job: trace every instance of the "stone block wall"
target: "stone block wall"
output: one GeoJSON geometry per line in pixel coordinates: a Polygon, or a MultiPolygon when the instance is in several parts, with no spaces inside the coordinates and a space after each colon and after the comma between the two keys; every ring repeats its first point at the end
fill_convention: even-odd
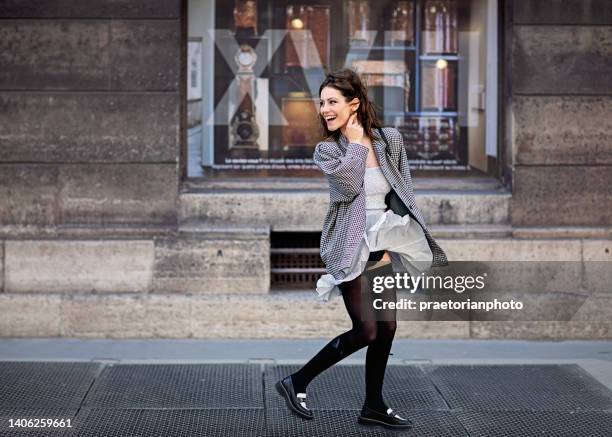
{"type": "Polygon", "coordinates": [[[612,223],[612,140],[612,3],[606,0],[513,0],[512,37],[508,48],[511,52],[510,78],[511,100],[512,161],[514,166],[511,212],[513,226],[570,226],[609,227],[612,223]]]}
{"type": "Polygon", "coordinates": [[[0,52],[2,58],[0,72],[0,193],[0,226],[8,236],[16,229],[30,227],[35,229],[83,226],[95,228],[111,226],[175,226],[179,176],[178,172],[181,99],[181,2],[156,0],[146,2],[101,0],[86,3],[75,0],[47,2],[34,0],[0,2],[0,52]]]}

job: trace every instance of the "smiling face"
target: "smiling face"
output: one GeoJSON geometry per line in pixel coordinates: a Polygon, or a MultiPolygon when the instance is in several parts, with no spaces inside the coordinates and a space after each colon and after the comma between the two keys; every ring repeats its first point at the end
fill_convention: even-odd
{"type": "Polygon", "coordinates": [[[325,121],[327,129],[332,132],[342,128],[346,125],[351,114],[358,108],[359,101],[356,97],[349,103],[347,100],[338,89],[327,86],[321,90],[320,99],[320,115],[325,121]]]}

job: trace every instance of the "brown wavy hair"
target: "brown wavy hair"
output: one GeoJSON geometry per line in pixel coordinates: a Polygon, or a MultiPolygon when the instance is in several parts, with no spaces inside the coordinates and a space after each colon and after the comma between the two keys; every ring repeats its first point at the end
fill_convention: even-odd
{"type": "MultiPolygon", "coordinates": [[[[359,99],[360,104],[357,110],[358,119],[363,128],[366,135],[372,139],[373,128],[382,128],[383,126],[377,115],[374,107],[367,94],[367,89],[360,77],[355,71],[348,69],[342,69],[328,74],[322,83],[319,90],[319,97],[324,87],[331,87],[337,89],[345,98],[348,103],[355,98],[359,99]]],[[[341,134],[341,128],[334,131],[329,131],[325,120],[319,112],[319,117],[323,130],[324,138],[332,138],[337,142],[341,134]]]]}

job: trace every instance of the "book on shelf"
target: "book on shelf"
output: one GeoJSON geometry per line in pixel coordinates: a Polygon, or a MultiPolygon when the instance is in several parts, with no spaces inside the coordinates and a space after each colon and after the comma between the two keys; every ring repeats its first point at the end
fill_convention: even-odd
{"type": "Polygon", "coordinates": [[[456,0],[428,0],[424,2],[423,11],[422,42],[422,52],[426,54],[457,54],[458,48],[458,6],[456,0]]]}
{"type": "Polygon", "coordinates": [[[457,107],[456,94],[456,86],[457,76],[456,63],[452,62],[444,62],[440,64],[445,67],[441,69],[437,62],[427,61],[422,63],[421,94],[421,104],[422,110],[451,111],[456,111],[457,107]]]}

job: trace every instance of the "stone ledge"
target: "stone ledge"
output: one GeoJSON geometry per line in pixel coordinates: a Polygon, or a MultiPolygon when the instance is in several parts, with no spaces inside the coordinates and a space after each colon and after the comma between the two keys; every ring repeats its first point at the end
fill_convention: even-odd
{"type": "MultiPolygon", "coordinates": [[[[119,338],[200,338],[204,339],[257,338],[330,338],[351,328],[351,322],[340,299],[323,304],[317,301],[313,294],[296,292],[261,296],[217,295],[212,296],[164,295],[77,295],[9,293],[0,294],[0,337],[54,337],[119,338]],[[13,311],[18,306],[20,311],[13,311]]],[[[612,322],[590,320],[563,322],[416,322],[399,321],[395,338],[493,338],[516,339],[595,339],[612,338],[612,322]]]]}
{"type": "Polygon", "coordinates": [[[577,226],[559,227],[518,227],[514,226],[512,229],[512,236],[523,239],[542,239],[565,238],[575,238],[612,239],[612,227],[593,227],[587,226],[581,227],[577,226]]]}
{"type": "MultiPolygon", "coordinates": [[[[0,313],[0,336],[35,336],[44,337],[61,335],[65,337],[111,338],[324,338],[337,335],[351,328],[351,321],[340,299],[325,304],[317,302],[311,293],[288,293],[280,295],[251,296],[225,295],[203,296],[171,295],[53,295],[11,294],[0,296],[0,301],[11,301],[15,305],[33,306],[28,316],[17,319],[7,319],[0,313]],[[38,304],[46,299],[53,303],[55,312],[51,314],[38,304]],[[37,320],[45,314],[47,322],[41,325],[37,320]],[[56,324],[49,326],[50,318],[56,324]]],[[[411,322],[399,321],[395,338],[469,338],[469,322],[411,322]]],[[[0,312],[7,306],[0,304],[0,312]]]]}
{"type": "Polygon", "coordinates": [[[495,238],[495,239],[511,237],[513,231],[511,226],[507,224],[474,224],[470,225],[432,225],[428,227],[433,237],[437,239],[470,239],[495,238]]]}
{"type": "MultiPolygon", "coordinates": [[[[180,228],[174,225],[159,225],[144,223],[109,224],[102,226],[90,223],[50,226],[28,225],[0,225],[0,240],[27,239],[56,239],[145,238],[177,236],[181,233],[187,234],[194,233],[201,234],[207,231],[218,233],[224,229],[233,232],[253,231],[253,233],[269,232],[269,227],[257,227],[238,225],[231,226],[227,224],[213,227],[196,219],[186,221],[181,224],[180,228]]],[[[429,228],[435,238],[498,238],[515,237],[519,239],[555,239],[559,238],[606,239],[612,239],[612,227],[571,226],[565,227],[519,227],[508,224],[459,224],[449,225],[431,224],[429,228]]]]}
{"type": "MultiPolygon", "coordinates": [[[[263,191],[241,190],[218,191],[179,194],[179,224],[197,221],[205,222],[213,226],[269,226],[275,231],[289,231],[316,232],[320,230],[329,206],[329,191],[267,190],[263,191]]],[[[510,194],[503,192],[488,191],[472,192],[424,191],[416,193],[417,204],[423,213],[428,224],[505,224],[509,222],[509,212],[510,194]]]]}
{"type": "MultiPolygon", "coordinates": [[[[181,193],[190,194],[213,192],[221,190],[253,191],[268,190],[281,190],[292,191],[317,190],[329,193],[329,186],[327,180],[318,169],[315,177],[291,177],[275,178],[267,177],[205,178],[190,178],[184,181],[181,186],[181,193]]],[[[490,191],[503,192],[508,192],[499,180],[494,177],[465,175],[459,176],[420,176],[413,175],[412,179],[416,193],[422,190],[435,190],[449,192],[461,191],[474,192],[490,191]]]]}
{"type": "Polygon", "coordinates": [[[64,239],[69,240],[92,239],[138,239],[178,235],[178,229],[176,225],[160,225],[144,223],[106,224],[102,226],[94,223],[84,223],[82,224],[74,223],[67,225],[48,226],[28,225],[0,225],[0,239],[9,240],[60,240],[64,239]]]}
{"type": "MultiPolygon", "coordinates": [[[[232,227],[213,229],[206,226],[196,226],[171,235],[141,240],[108,239],[104,240],[74,239],[0,240],[0,285],[8,292],[61,292],[76,293],[92,291],[106,293],[222,293],[267,294],[270,286],[270,240],[269,229],[232,227]]],[[[575,277],[586,290],[609,292],[612,281],[612,238],[606,239],[555,238],[533,239],[486,237],[486,232],[497,232],[488,227],[476,227],[478,232],[468,232],[462,227],[445,233],[434,227],[434,234],[451,261],[502,262],[508,261],[535,262],[568,262],[585,271],[575,277]]],[[[532,283],[542,278],[542,272],[533,271],[528,278],[532,283]]],[[[549,278],[558,281],[570,275],[569,270],[566,274],[549,278]]],[[[554,273],[554,269],[548,269],[543,274],[554,273]]],[[[507,232],[502,226],[498,232],[507,232]]]]}
{"type": "Polygon", "coordinates": [[[239,224],[224,224],[215,226],[198,220],[189,220],[181,224],[178,230],[180,238],[194,238],[202,240],[207,239],[217,239],[227,238],[243,240],[249,240],[265,238],[269,238],[270,230],[269,226],[251,226],[239,224]]]}
{"type": "Polygon", "coordinates": [[[85,291],[114,292],[120,291],[131,292],[149,291],[153,273],[154,246],[152,241],[142,240],[95,241],[87,240],[6,240],[5,245],[5,291],[10,292],[81,292],[85,291]]]}

